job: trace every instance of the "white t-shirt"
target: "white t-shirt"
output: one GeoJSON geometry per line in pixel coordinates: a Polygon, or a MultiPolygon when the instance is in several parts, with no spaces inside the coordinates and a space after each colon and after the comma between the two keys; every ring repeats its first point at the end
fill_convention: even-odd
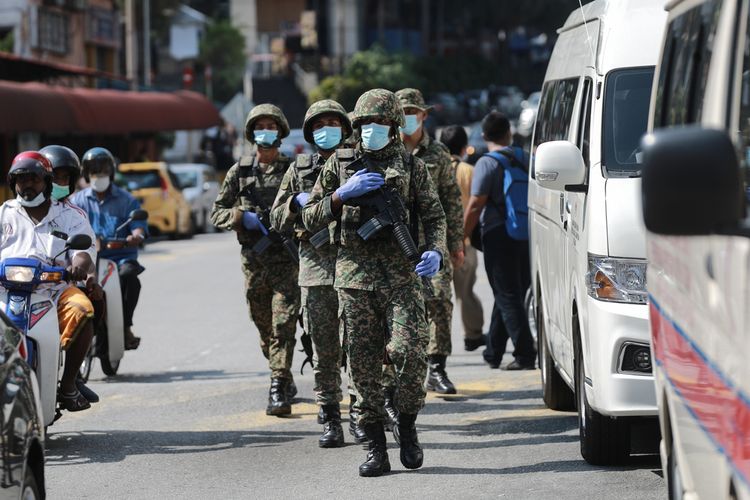
{"type": "MultiPolygon", "coordinates": [[[[53,199],[48,213],[42,221],[35,223],[16,199],[6,201],[0,207],[0,259],[13,258],[35,258],[49,265],[68,267],[73,257],[80,252],[87,252],[93,261],[96,262],[95,235],[87,218],[82,210],[74,205],[60,203],[53,199]],[[66,238],[77,234],[86,234],[92,238],[92,246],[86,250],[73,250],[63,253],[53,261],[54,257],[64,250],[66,238]]],[[[50,288],[56,289],[68,287],[67,283],[61,283],[50,288]]]]}

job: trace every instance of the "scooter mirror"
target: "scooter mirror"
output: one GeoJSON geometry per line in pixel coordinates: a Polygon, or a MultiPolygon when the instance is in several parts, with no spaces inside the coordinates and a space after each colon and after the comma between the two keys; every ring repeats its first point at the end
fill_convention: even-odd
{"type": "Polygon", "coordinates": [[[86,250],[90,248],[92,244],[92,240],[89,235],[81,234],[77,234],[72,236],[67,239],[66,248],[73,250],[86,250]]]}
{"type": "Polygon", "coordinates": [[[144,210],[140,209],[136,209],[138,210],[134,210],[130,213],[129,218],[134,221],[143,221],[148,219],[148,212],[144,210]]]}

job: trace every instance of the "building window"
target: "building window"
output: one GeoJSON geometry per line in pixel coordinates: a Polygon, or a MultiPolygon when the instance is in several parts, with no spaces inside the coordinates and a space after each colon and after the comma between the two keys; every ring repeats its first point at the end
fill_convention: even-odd
{"type": "Polygon", "coordinates": [[[114,48],[118,48],[120,39],[119,17],[116,11],[109,11],[104,9],[91,7],[87,13],[87,38],[87,42],[114,48]]]}
{"type": "Polygon", "coordinates": [[[39,15],[38,31],[39,49],[65,55],[69,49],[69,19],[67,14],[40,8],[39,15]]]}

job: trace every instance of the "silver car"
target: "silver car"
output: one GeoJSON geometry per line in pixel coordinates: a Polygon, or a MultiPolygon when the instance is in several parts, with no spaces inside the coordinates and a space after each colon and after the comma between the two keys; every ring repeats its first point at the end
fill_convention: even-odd
{"type": "Polygon", "coordinates": [[[197,232],[208,232],[213,230],[213,226],[210,222],[209,217],[213,202],[218,197],[219,185],[217,175],[215,170],[211,165],[195,163],[181,163],[179,164],[170,164],[169,169],[177,178],[183,195],[191,207],[191,212],[194,226],[197,232]]]}

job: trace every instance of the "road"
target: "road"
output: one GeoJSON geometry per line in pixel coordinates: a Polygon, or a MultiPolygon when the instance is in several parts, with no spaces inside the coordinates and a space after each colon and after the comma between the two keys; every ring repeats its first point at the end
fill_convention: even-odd
{"type": "MultiPolygon", "coordinates": [[[[580,457],[575,414],[549,411],[541,400],[538,371],[510,372],[489,369],[481,360],[480,350],[465,353],[458,321],[454,321],[454,354],[449,360],[449,373],[461,393],[441,399],[430,395],[417,423],[425,453],[424,467],[408,472],[399,463],[397,447],[388,436],[393,473],[379,478],[358,478],[357,469],[366,453],[346,435],[348,445],[341,449],[319,449],[316,442],[321,428],[315,421],[317,410],[312,397],[312,373],[309,367],[299,376],[302,355],[295,358],[295,375],[300,391],[290,419],[265,416],[269,372],[245,307],[238,245],[231,234],[201,235],[188,241],[149,244],[141,259],[147,270],[142,276],[143,290],[133,329],[143,338],[140,349],[127,352],[117,377],[105,378],[96,364],[91,385],[103,400],[87,411],[66,415],[49,429],[47,444],[47,490],[49,499],[258,498],[445,498],[580,499],[584,498],[659,499],[667,495],[657,456],[634,458],[630,465],[614,468],[589,466],[580,457]]],[[[478,287],[488,319],[492,296],[483,271],[479,270],[478,287]]]]}

